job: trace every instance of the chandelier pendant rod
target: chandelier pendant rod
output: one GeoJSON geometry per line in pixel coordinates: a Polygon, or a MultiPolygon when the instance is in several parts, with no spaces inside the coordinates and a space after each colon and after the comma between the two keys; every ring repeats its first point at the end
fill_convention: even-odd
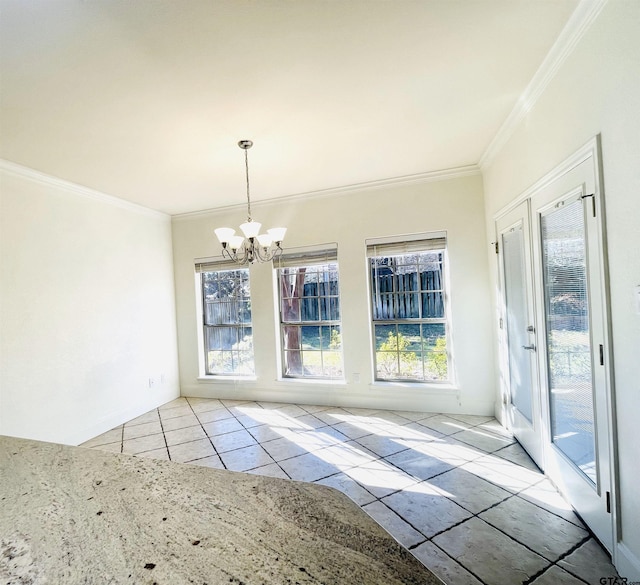
{"type": "Polygon", "coordinates": [[[250,190],[249,181],[248,155],[248,149],[250,146],[244,147],[245,155],[246,182],[247,198],[248,217],[248,221],[252,221],[251,212],[250,190]]]}

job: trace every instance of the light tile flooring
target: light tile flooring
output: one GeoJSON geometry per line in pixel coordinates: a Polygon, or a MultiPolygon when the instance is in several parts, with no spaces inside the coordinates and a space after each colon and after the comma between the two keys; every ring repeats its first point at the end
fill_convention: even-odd
{"type": "Polygon", "coordinates": [[[191,398],[179,398],[83,444],[87,447],[191,464],[323,484],[342,490],[448,585],[559,585],[599,584],[601,578],[617,575],[606,554],[561,497],[513,438],[493,418],[464,415],[381,411],[346,408],[191,398]]]}

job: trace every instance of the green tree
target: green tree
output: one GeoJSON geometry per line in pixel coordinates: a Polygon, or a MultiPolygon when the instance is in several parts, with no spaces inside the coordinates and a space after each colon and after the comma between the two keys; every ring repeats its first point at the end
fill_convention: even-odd
{"type": "Polygon", "coordinates": [[[438,337],[432,350],[427,353],[427,371],[437,380],[446,380],[448,376],[448,364],[446,348],[446,337],[438,337]]]}
{"type": "Polygon", "coordinates": [[[331,332],[330,343],[329,341],[328,349],[333,350],[339,350],[341,347],[341,333],[336,329],[332,329],[331,332]]]}
{"type": "Polygon", "coordinates": [[[413,377],[406,374],[412,372],[419,368],[419,361],[415,352],[408,351],[410,344],[410,340],[400,333],[389,332],[387,340],[381,343],[376,353],[376,362],[378,375],[384,378],[413,377]]]}

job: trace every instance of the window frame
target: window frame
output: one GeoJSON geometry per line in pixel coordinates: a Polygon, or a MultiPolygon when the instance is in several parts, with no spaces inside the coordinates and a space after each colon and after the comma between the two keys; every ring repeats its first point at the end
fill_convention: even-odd
{"type": "MultiPolygon", "coordinates": [[[[372,349],[373,383],[405,383],[413,385],[429,385],[450,386],[454,383],[451,336],[451,323],[448,274],[449,264],[446,233],[428,234],[394,238],[385,238],[367,241],[367,272],[372,349]],[[398,290],[394,287],[389,293],[395,296],[413,294],[418,295],[419,317],[376,318],[376,310],[374,306],[376,295],[374,279],[374,259],[397,258],[430,253],[440,253],[440,288],[423,288],[419,278],[419,288],[409,290],[398,290]],[[376,328],[385,325],[395,327],[396,339],[400,328],[408,326],[420,326],[419,356],[422,373],[421,377],[402,376],[401,356],[404,351],[396,346],[395,352],[397,356],[396,376],[384,376],[380,374],[378,355],[380,351],[376,334],[376,328]],[[444,333],[445,345],[444,351],[433,351],[426,341],[429,337],[424,334],[424,325],[444,325],[444,333]],[[440,293],[442,305],[442,317],[423,317],[423,294],[440,293]],[[426,376],[429,357],[437,354],[445,354],[446,376],[441,379],[426,376]]],[[[416,260],[416,273],[420,275],[420,261],[416,260]]],[[[408,347],[406,353],[417,354],[408,347]]]]}
{"type": "Polygon", "coordinates": [[[200,323],[199,330],[199,357],[201,377],[212,379],[227,379],[231,378],[250,379],[255,379],[255,354],[253,340],[253,317],[251,309],[251,277],[249,268],[225,262],[196,263],[197,303],[200,323]],[[207,298],[205,290],[205,273],[224,273],[222,272],[246,273],[246,286],[248,286],[248,294],[235,302],[240,303],[248,303],[249,321],[239,319],[235,320],[223,321],[219,323],[207,323],[207,298]],[[246,336],[242,334],[247,329],[251,331],[250,337],[251,341],[248,350],[230,350],[232,362],[235,366],[232,371],[215,371],[210,367],[209,352],[214,350],[210,350],[208,346],[208,334],[211,329],[236,329],[238,337],[242,342],[246,336]],[[250,354],[250,360],[244,360],[239,356],[242,352],[250,354]],[[242,364],[249,364],[249,371],[242,371],[242,364]]]}
{"type": "MultiPolygon", "coordinates": [[[[342,336],[342,328],[339,268],[336,248],[330,248],[303,252],[285,254],[274,263],[275,280],[277,289],[277,322],[280,347],[280,378],[286,380],[324,381],[329,383],[345,381],[342,337],[338,349],[330,347],[332,332],[337,329],[339,335],[342,336]],[[299,319],[285,319],[283,308],[284,300],[296,298],[284,295],[282,278],[289,275],[284,275],[283,271],[291,269],[296,270],[305,269],[305,277],[309,270],[319,273],[320,267],[326,267],[337,275],[335,294],[329,290],[324,294],[317,294],[300,297],[299,319]],[[286,329],[291,327],[299,328],[299,345],[301,373],[291,373],[287,360],[287,354],[293,350],[287,347],[286,329]],[[302,345],[303,327],[319,327],[319,349],[305,350],[302,345]],[[306,374],[304,370],[304,353],[317,353],[320,357],[320,367],[323,374],[306,374]],[[319,318],[314,320],[303,319],[303,298],[312,299],[318,304],[317,311],[319,318]],[[339,373],[335,375],[327,374],[326,359],[329,353],[339,355],[339,373]],[[321,303],[326,298],[326,310],[331,314],[335,309],[338,319],[321,319],[323,311],[321,303]],[[325,340],[322,336],[323,330],[328,330],[329,337],[325,340]]],[[[331,282],[327,280],[317,280],[319,286],[322,282],[331,282]]]]}

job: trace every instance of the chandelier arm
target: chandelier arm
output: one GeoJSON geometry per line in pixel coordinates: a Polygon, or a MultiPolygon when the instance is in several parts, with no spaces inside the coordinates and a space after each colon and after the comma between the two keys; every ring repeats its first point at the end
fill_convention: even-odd
{"type": "Polygon", "coordinates": [[[222,253],[223,258],[227,258],[230,260],[235,262],[235,260],[232,253],[229,250],[226,245],[223,244],[222,253]]]}
{"type": "Polygon", "coordinates": [[[263,247],[257,249],[257,255],[261,262],[268,262],[274,259],[279,256],[282,251],[281,247],[275,247],[271,246],[269,247],[263,247]]]}
{"type": "Polygon", "coordinates": [[[240,249],[242,250],[242,255],[236,257],[235,262],[241,265],[244,265],[251,262],[251,259],[248,242],[245,240],[240,249]]]}
{"type": "Polygon", "coordinates": [[[256,255],[261,262],[266,262],[270,260],[268,252],[266,255],[262,252],[263,248],[259,246],[257,246],[255,250],[256,255]]]}

